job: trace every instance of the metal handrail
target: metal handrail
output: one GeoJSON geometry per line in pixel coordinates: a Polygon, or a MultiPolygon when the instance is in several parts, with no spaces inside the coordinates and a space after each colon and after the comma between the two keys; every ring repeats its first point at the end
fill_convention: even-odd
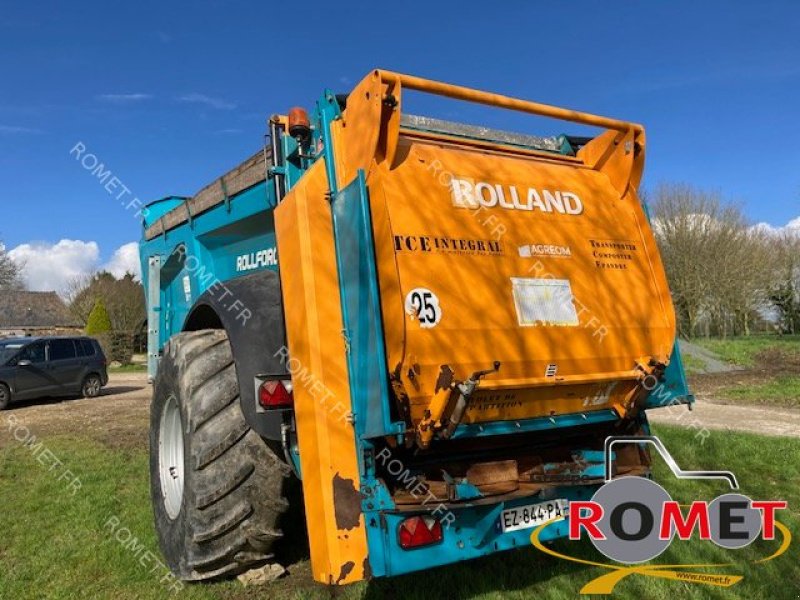
{"type": "Polygon", "coordinates": [[[640,132],[644,130],[642,125],[541,103],[524,100],[503,95],[451,84],[434,81],[418,77],[389,71],[377,70],[376,72],[381,79],[388,82],[397,82],[404,88],[465,101],[489,105],[581,124],[616,130],[622,132],[632,131],[640,132]]]}

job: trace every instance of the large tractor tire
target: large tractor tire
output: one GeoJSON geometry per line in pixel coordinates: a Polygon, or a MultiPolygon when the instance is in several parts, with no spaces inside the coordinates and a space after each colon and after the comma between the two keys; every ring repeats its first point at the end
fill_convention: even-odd
{"type": "Polygon", "coordinates": [[[151,493],[158,539],[168,567],[182,580],[195,581],[234,575],[263,563],[271,557],[274,545],[283,536],[278,524],[288,507],[284,491],[291,469],[246,422],[240,408],[239,389],[231,347],[223,330],[203,330],[177,334],[166,345],[156,378],[151,408],[150,451],[151,493]]]}

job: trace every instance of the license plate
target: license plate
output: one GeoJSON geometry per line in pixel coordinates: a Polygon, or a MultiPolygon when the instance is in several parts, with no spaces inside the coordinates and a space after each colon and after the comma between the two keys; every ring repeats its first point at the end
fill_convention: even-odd
{"type": "Polygon", "coordinates": [[[552,519],[561,520],[567,515],[568,501],[564,499],[555,499],[553,500],[534,504],[516,507],[504,510],[500,517],[500,528],[502,532],[510,532],[534,527],[552,519]]]}

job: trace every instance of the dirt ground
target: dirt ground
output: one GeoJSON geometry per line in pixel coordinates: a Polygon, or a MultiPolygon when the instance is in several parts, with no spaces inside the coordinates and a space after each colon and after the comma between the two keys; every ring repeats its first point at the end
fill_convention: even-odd
{"type": "MultiPolygon", "coordinates": [[[[149,408],[152,389],[144,373],[110,374],[109,384],[103,389],[100,397],[95,399],[75,398],[49,398],[13,403],[4,414],[5,417],[15,416],[38,436],[65,434],[77,434],[88,439],[95,440],[113,448],[148,448],[149,408]]],[[[0,444],[8,441],[8,437],[0,437],[0,444]]]]}
{"type": "Polygon", "coordinates": [[[720,400],[719,393],[721,389],[733,385],[759,384],[765,381],[765,374],[757,371],[740,371],[733,373],[698,375],[690,378],[690,388],[695,395],[696,401],[690,412],[685,406],[670,407],[648,411],[648,416],[651,422],[677,425],[685,424],[696,429],[741,431],[769,435],[800,437],[800,410],[788,408],[779,408],[770,406],[734,404],[720,400]]]}
{"type": "MultiPolygon", "coordinates": [[[[100,442],[112,448],[147,448],[151,387],[144,373],[112,374],[100,398],[94,399],[75,398],[28,401],[12,405],[5,416],[15,415],[38,435],[75,434],[100,442]]],[[[737,430],[770,435],[800,436],[800,410],[760,406],[724,404],[714,396],[723,386],[731,384],[731,378],[743,383],[758,381],[764,377],[764,373],[753,371],[741,371],[734,374],[710,374],[691,377],[691,386],[698,400],[690,412],[684,406],[648,411],[652,421],[672,424],[691,423],[691,427],[713,430],[737,430]]]]}

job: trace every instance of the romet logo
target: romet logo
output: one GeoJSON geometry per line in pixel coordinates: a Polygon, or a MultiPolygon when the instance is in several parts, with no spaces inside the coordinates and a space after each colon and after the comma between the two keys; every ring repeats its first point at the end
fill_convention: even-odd
{"type": "Polygon", "coordinates": [[[467,178],[452,178],[451,180],[451,193],[454,206],[464,208],[476,209],[482,206],[488,208],[498,206],[505,209],[530,211],[537,210],[549,213],[555,212],[570,215],[580,215],[583,211],[583,203],[577,194],[567,191],[553,191],[545,189],[538,190],[531,187],[521,193],[516,186],[491,183],[481,181],[477,182],[467,178]]]}
{"type": "Polygon", "coordinates": [[[599,552],[622,565],[606,564],[565,555],[543,545],[539,538],[541,533],[553,520],[538,526],[530,539],[537,549],[562,559],[605,568],[612,571],[591,581],[582,588],[581,594],[610,594],[617,583],[628,575],[637,574],[675,580],[683,582],[728,587],[742,580],[744,576],[727,573],[696,573],[693,569],[726,568],[737,566],[732,560],[716,564],[642,565],[660,555],[676,540],[688,541],[696,531],[698,540],[710,541],[725,550],[741,549],[758,539],[776,541],[776,529],[781,535],[780,545],[769,556],[753,561],[760,564],[776,558],[786,552],[791,542],[791,531],[776,519],[776,512],[787,508],[787,502],[778,500],[755,501],[739,493],[723,494],[711,501],[694,501],[687,508],[673,500],[665,489],[650,479],[629,476],[612,479],[612,448],[617,443],[648,443],[654,446],[677,477],[681,479],[721,479],[727,481],[733,490],[739,489],[734,473],[726,471],[685,471],[681,470],[656,436],[611,436],[605,441],[605,484],[597,490],[590,501],[571,501],[568,507],[569,540],[579,540],[584,532],[599,552]]]}

